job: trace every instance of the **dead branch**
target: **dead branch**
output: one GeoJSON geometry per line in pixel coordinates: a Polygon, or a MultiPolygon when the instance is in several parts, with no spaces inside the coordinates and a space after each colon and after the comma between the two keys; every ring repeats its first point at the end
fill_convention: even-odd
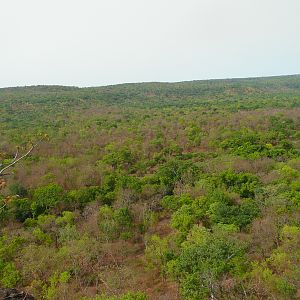
{"type": "Polygon", "coordinates": [[[18,147],[13,159],[10,163],[3,167],[2,166],[4,165],[0,164],[0,167],[2,167],[0,170],[0,177],[2,177],[10,174],[4,173],[4,171],[5,171],[12,167],[20,161],[30,155],[30,154],[38,145],[41,142],[47,137],[45,136],[36,143],[31,145],[30,149],[25,153],[23,155],[19,156],[19,147],[18,147]]]}

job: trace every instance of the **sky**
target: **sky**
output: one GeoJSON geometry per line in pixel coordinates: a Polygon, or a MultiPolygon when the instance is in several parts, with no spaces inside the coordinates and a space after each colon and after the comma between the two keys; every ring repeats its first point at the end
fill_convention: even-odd
{"type": "Polygon", "coordinates": [[[300,0],[25,0],[0,0],[0,87],[48,84],[79,86],[96,86],[129,82],[138,82],[159,81],[168,82],[220,78],[249,77],[294,74],[300,74],[300,0]]]}

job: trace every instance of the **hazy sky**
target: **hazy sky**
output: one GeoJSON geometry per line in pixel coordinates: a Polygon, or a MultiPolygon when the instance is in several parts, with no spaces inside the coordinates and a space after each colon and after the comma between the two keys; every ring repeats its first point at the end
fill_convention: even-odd
{"type": "Polygon", "coordinates": [[[91,86],[128,82],[159,81],[176,81],[200,79],[259,76],[300,73],[300,0],[139,0],[0,0],[0,87],[45,84],[91,86]]]}

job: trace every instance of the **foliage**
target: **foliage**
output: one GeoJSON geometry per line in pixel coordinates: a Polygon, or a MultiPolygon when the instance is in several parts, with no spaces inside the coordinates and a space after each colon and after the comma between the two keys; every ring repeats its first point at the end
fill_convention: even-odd
{"type": "Polygon", "coordinates": [[[223,274],[229,274],[234,275],[238,273],[244,263],[243,250],[228,238],[220,236],[216,236],[203,228],[195,226],[191,231],[187,239],[187,241],[182,244],[183,249],[179,256],[170,265],[170,271],[173,276],[180,279],[181,293],[184,299],[206,299],[210,295],[215,298],[218,292],[217,281],[223,274]]]}
{"type": "Polygon", "coordinates": [[[228,189],[234,192],[239,193],[241,197],[246,198],[253,198],[255,195],[255,190],[257,187],[259,182],[258,178],[254,175],[250,173],[238,173],[238,174],[231,170],[227,170],[223,172],[220,175],[222,181],[228,189]]]}
{"type": "Polygon", "coordinates": [[[300,76],[187,82],[181,83],[148,83],[86,88],[46,86],[0,89],[0,164],[10,162],[17,147],[25,149],[27,142],[45,131],[49,136],[22,163],[15,165],[10,176],[0,177],[0,285],[28,291],[38,299],[150,299],[176,298],[178,289],[183,299],[297,299],[300,288],[299,236],[300,218],[300,76]]]}
{"type": "Polygon", "coordinates": [[[48,211],[51,208],[55,207],[58,203],[58,202],[62,201],[63,194],[63,190],[59,185],[55,184],[49,184],[49,185],[37,188],[34,192],[33,197],[33,202],[31,205],[32,212],[34,216],[37,216],[48,211]]]}

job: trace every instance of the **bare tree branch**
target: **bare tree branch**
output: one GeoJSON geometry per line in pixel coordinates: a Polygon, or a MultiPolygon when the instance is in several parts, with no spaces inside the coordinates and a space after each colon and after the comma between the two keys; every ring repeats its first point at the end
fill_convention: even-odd
{"type": "Polygon", "coordinates": [[[0,211],[1,211],[6,207],[7,203],[5,203],[1,208],[0,206],[0,211]]]}
{"type": "Polygon", "coordinates": [[[17,150],[13,160],[16,160],[18,157],[19,151],[19,147],[17,147],[17,150]]]}
{"type": "MultiPolygon", "coordinates": [[[[44,137],[36,143],[31,145],[30,149],[24,154],[19,157],[19,148],[17,148],[17,150],[13,159],[10,163],[1,169],[0,170],[0,177],[2,177],[8,175],[8,173],[5,173],[3,172],[12,167],[20,161],[28,156],[34,149],[39,143],[45,139],[45,137],[44,137]]],[[[0,165],[0,167],[2,166],[4,165],[0,165]]]]}
{"type": "Polygon", "coordinates": [[[0,176],[4,176],[3,174],[5,170],[6,170],[13,166],[21,160],[26,157],[31,153],[34,148],[34,146],[32,146],[25,154],[18,158],[16,156],[13,161],[6,166],[0,170],[0,176]]]}

